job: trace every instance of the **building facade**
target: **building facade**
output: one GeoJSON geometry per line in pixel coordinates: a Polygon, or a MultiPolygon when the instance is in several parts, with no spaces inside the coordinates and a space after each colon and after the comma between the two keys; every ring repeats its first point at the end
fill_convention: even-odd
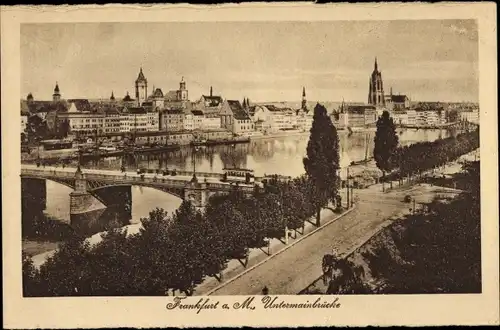
{"type": "Polygon", "coordinates": [[[189,131],[194,130],[194,115],[191,113],[187,114],[185,114],[183,121],[183,130],[187,130],[189,131]]]}
{"type": "Polygon", "coordinates": [[[120,132],[154,132],[159,130],[159,112],[147,112],[144,108],[140,107],[133,107],[129,108],[125,107],[120,116],[120,132]]]}
{"type": "Polygon", "coordinates": [[[254,124],[253,122],[247,113],[243,108],[240,102],[236,100],[228,100],[227,103],[232,113],[233,122],[232,129],[233,134],[240,135],[247,135],[255,130],[254,124]]]}
{"type": "Polygon", "coordinates": [[[121,132],[121,125],[120,112],[116,109],[110,109],[104,113],[103,128],[103,132],[104,134],[117,133],[121,132]]]}
{"type": "Polygon", "coordinates": [[[474,123],[479,124],[479,111],[462,111],[464,112],[460,112],[460,119],[463,121],[471,122],[474,123]]]}
{"type": "Polygon", "coordinates": [[[409,119],[408,112],[406,111],[398,111],[396,112],[392,112],[391,115],[395,124],[398,125],[409,125],[409,119]]]}
{"type": "Polygon", "coordinates": [[[67,122],[71,134],[79,138],[85,137],[89,137],[102,134],[104,125],[104,114],[100,113],[84,112],[78,112],[73,104],[67,112],[62,112],[57,114],[57,122],[56,127],[60,127],[64,122],[67,122]]]}
{"type": "Polygon", "coordinates": [[[185,115],[183,111],[179,109],[168,109],[160,112],[160,119],[161,123],[159,128],[164,131],[172,131],[172,132],[184,130],[184,117],[185,115]]]}
{"type": "Polygon", "coordinates": [[[221,119],[219,115],[214,114],[210,114],[202,117],[201,118],[201,126],[199,126],[203,129],[207,129],[214,130],[221,129],[221,119]]]}

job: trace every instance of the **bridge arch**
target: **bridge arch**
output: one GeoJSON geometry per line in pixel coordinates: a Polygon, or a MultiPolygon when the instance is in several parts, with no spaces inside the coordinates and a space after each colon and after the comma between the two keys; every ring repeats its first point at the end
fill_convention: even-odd
{"type": "MultiPolygon", "coordinates": [[[[48,177],[50,178],[31,176],[23,175],[22,174],[21,179],[34,179],[46,181],[50,181],[67,187],[73,190],[74,192],[75,188],[75,180],[73,179],[59,178],[48,177]]],[[[104,205],[106,205],[105,201],[98,195],[91,190],[87,191],[95,198],[104,205]]]]}
{"type": "Polygon", "coordinates": [[[49,181],[57,183],[65,186],[74,190],[75,189],[75,185],[74,180],[58,179],[41,177],[25,175],[23,175],[22,174],[21,179],[32,179],[45,181],[49,181]]]}
{"type": "Polygon", "coordinates": [[[132,183],[118,183],[106,184],[93,187],[89,186],[88,191],[94,194],[99,191],[115,187],[125,187],[130,186],[130,187],[134,186],[151,188],[173,196],[178,198],[182,200],[185,198],[183,194],[184,188],[162,187],[157,185],[151,184],[144,182],[145,183],[139,182],[134,182],[132,183]]]}

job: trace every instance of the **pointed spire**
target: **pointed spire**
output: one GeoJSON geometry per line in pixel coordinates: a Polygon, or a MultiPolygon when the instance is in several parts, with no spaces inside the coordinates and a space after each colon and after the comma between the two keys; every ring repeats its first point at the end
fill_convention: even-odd
{"type": "Polygon", "coordinates": [[[210,97],[214,96],[213,95],[213,90],[211,85],[210,90],[210,97]]]}
{"type": "Polygon", "coordinates": [[[305,97],[306,96],[305,87],[303,87],[303,91],[302,96],[305,97]]]}
{"type": "Polygon", "coordinates": [[[56,94],[60,92],[59,85],[58,87],[58,83],[56,80],[56,84],[54,89],[54,93],[56,93],[56,94]]]}
{"type": "Polygon", "coordinates": [[[374,67],[375,71],[378,71],[378,68],[377,57],[375,57],[375,62],[374,67]]]}
{"type": "Polygon", "coordinates": [[[113,89],[111,95],[110,100],[115,100],[114,93],[113,89]]]}
{"type": "Polygon", "coordinates": [[[139,82],[146,82],[147,84],[147,79],[145,77],[143,73],[142,66],[140,68],[140,72],[139,72],[137,80],[136,78],[136,83],[139,82]]]}

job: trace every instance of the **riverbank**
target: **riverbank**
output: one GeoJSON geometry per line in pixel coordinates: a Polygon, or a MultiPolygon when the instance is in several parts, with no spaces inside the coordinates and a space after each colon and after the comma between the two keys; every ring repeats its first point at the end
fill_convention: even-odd
{"type": "Polygon", "coordinates": [[[458,122],[455,122],[451,123],[440,124],[430,125],[414,125],[396,124],[397,129],[398,128],[415,129],[445,129],[453,126],[459,124],[458,122]]]}
{"type": "MultiPolygon", "coordinates": [[[[21,161],[36,161],[39,159],[42,161],[69,160],[77,159],[80,157],[79,150],[75,148],[69,149],[51,150],[29,153],[21,153],[21,161]]],[[[102,151],[94,152],[82,153],[81,157],[84,158],[103,157],[101,158],[121,156],[130,153],[160,153],[162,152],[179,150],[182,147],[178,145],[164,145],[166,146],[146,147],[139,147],[127,150],[102,151]]]]}
{"type": "Polygon", "coordinates": [[[250,141],[261,140],[269,139],[286,137],[301,136],[307,136],[310,134],[309,131],[304,132],[298,131],[294,131],[292,132],[278,132],[269,134],[265,134],[256,136],[252,136],[250,137],[250,141]]]}
{"type": "MultiPolygon", "coordinates": [[[[305,136],[309,136],[311,131],[307,130],[308,131],[287,131],[279,132],[268,134],[256,136],[251,136],[250,139],[251,141],[260,140],[280,138],[286,137],[305,136]]],[[[355,134],[360,133],[375,132],[376,128],[369,127],[365,128],[359,127],[360,128],[355,128],[350,131],[346,129],[337,129],[338,134],[355,134]]]]}

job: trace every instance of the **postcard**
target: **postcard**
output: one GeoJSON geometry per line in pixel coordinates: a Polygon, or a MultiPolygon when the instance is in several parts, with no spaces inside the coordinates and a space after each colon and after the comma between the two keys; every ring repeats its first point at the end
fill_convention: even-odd
{"type": "Polygon", "coordinates": [[[499,325],[497,107],[495,3],[378,3],[317,5],[308,3],[251,3],[211,5],[2,6],[2,134],[4,310],[6,328],[169,327],[385,326],[462,325],[499,325]]]}

